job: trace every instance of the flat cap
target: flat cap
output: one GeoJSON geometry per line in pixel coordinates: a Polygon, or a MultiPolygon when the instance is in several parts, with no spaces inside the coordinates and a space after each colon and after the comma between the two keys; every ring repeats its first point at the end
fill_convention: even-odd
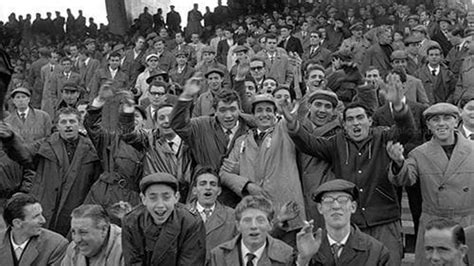
{"type": "Polygon", "coordinates": [[[215,55],[216,51],[210,46],[206,46],[202,48],[202,54],[207,53],[214,53],[215,55]]]}
{"type": "Polygon", "coordinates": [[[451,24],[451,20],[448,18],[444,16],[442,17],[437,21],[439,22],[443,21],[448,23],[451,24]]]}
{"type": "Polygon", "coordinates": [[[420,17],[417,15],[411,15],[407,17],[407,20],[413,19],[412,20],[420,21],[420,17]]]}
{"type": "Polygon", "coordinates": [[[411,36],[406,37],[404,41],[405,44],[418,43],[422,41],[424,39],[420,36],[411,35],[411,36]]]}
{"type": "Polygon", "coordinates": [[[391,55],[391,59],[392,61],[398,59],[407,59],[408,57],[407,52],[403,50],[395,50],[397,51],[393,51],[391,55]]]}
{"type": "Polygon", "coordinates": [[[213,73],[217,73],[218,74],[222,77],[224,77],[225,74],[223,70],[218,68],[211,68],[204,74],[205,78],[208,78],[209,75],[213,73]]]}
{"type": "Polygon", "coordinates": [[[233,52],[236,53],[242,52],[246,52],[250,49],[247,47],[242,45],[238,45],[234,50],[233,52]]]}
{"type": "Polygon", "coordinates": [[[188,55],[187,51],[183,49],[180,49],[175,52],[175,56],[177,57],[181,55],[184,55],[186,58],[188,55]]]}
{"type": "Polygon", "coordinates": [[[427,108],[423,113],[423,115],[426,121],[427,121],[433,117],[433,116],[441,114],[446,115],[451,115],[455,117],[459,117],[460,116],[460,112],[458,108],[454,105],[449,103],[437,103],[427,108]]]}
{"type": "Polygon", "coordinates": [[[120,50],[122,50],[126,47],[122,44],[117,44],[117,46],[116,44],[110,54],[113,54],[119,51],[120,50]]]}
{"type": "Polygon", "coordinates": [[[95,40],[91,38],[87,38],[84,42],[84,45],[87,45],[91,43],[95,43],[95,40]]]}
{"type": "Polygon", "coordinates": [[[27,95],[29,98],[31,95],[31,93],[29,89],[22,87],[21,87],[14,89],[11,93],[11,97],[13,98],[16,93],[23,93],[27,95]]]}
{"type": "Polygon", "coordinates": [[[161,173],[156,173],[146,176],[141,180],[139,184],[140,190],[142,193],[146,193],[145,192],[149,186],[156,184],[161,184],[170,186],[175,192],[178,190],[178,182],[176,178],[172,175],[167,173],[163,173],[159,172],[161,173]]]}
{"type": "Polygon", "coordinates": [[[146,79],[146,83],[149,84],[153,81],[153,79],[159,76],[163,76],[163,79],[167,82],[169,82],[169,77],[168,73],[159,69],[156,70],[150,73],[150,76],[146,79]]]}
{"type": "Polygon", "coordinates": [[[151,55],[150,53],[147,57],[146,55],[146,61],[147,61],[152,58],[160,59],[159,58],[159,56],[157,54],[153,53],[151,55]]]}
{"type": "Polygon", "coordinates": [[[347,193],[352,196],[352,197],[355,202],[358,198],[358,192],[357,188],[355,184],[349,181],[342,179],[336,179],[324,183],[316,189],[312,196],[313,201],[317,202],[321,202],[321,199],[324,193],[329,192],[343,192],[347,193]]]}
{"type": "Polygon", "coordinates": [[[412,30],[412,31],[416,31],[424,33],[426,35],[428,31],[426,26],[422,25],[419,25],[415,26],[412,30]]]}
{"type": "Polygon", "coordinates": [[[339,101],[338,97],[334,92],[326,90],[318,90],[310,94],[308,101],[309,104],[311,104],[317,99],[329,101],[333,106],[333,108],[337,107],[339,101]]]}
{"type": "Polygon", "coordinates": [[[72,82],[66,82],[63,86],[61,90],[75,91],[79,91],[80,90],[77,84],[72,82]]]}
{"type": "Polygon", "coordinates": [[[276,103],[274,99],[271,95],[265,94],[258,94],[260,95],[255,95],[253,100],[251,104],[252,106],[252,112],[253,112],[255,107],[258,103],[267,102],[273,104],[276,108],[276,103]]]}
{"type": "Polygon", "coordinates": [[[146,41],[152,40],[156,37],[158,37],[157,33],[155,32],[151,32],[153,33],[149,33],[146,38],[146,41]]]}
{"type": "Polygon", "coordinates": [[[349,30],[352,31],[359,31],[364,29],[364,25],[360,22],[358,22],[356,23],[351,26],[350,26],[349,30]]]}

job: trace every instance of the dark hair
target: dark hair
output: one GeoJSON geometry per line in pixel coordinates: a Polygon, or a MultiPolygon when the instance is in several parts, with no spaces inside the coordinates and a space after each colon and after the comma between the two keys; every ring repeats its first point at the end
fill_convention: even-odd
{"type": "Polygon", "coordinates": [[[403,68],[397,67],[393,69],[388,73],[391,74],[395,74],[399,76],[400,80],[402,83],[406,83],[407,79],[407,75],[405,70],[403,68]]]}
{"type": "Polygon", "coordinates": [[[78,121],[81,121],[81,115],[77,109],[72,107],[64,107],[60,109],[59,110],[56,115],[55,118],[56,124],[57,122],[58,124],[60,115],[66,115],[73,114],[77,116],[78,121]]]}
{"type": "Polygon", "coordinates": [[[249,195],[249,196],[244,197],[238,204],[235,209],[235,217],[237,221],[240,221],[242,213],[246,210],[249,209],[255,209],[260,210],[266,213],[267,213],[267,217],[270,223],[273,220],[274,212],[273,206],[271,201],[268,199],[262,196],[253,195],[249,195]]]}
{"type": "Polygon", "coordinates": [[[225,89],[224,89],[217,93],[213,99],[212,107],[217,110],[217,106],[219,102],[223,102],[229,104],[233,102],[237,102],[240,109],[241,105],[241,101],[239,97],[239,96],[235,90],[225,89]]]}
{"type": "Polygon", "coordinates": [[[463,109],[465,105],[469,103],[469,102],[474,100],[474,95],[469,95],[471,96],[465,96],[461,97],[461,98],[458,103],[458,107],[461,109],[463,109]]]}
{"type": "Polygon", "coordinates": [[[352,102],[345,107],[343,111],[343,121],[347,120],[346,119],[346,116],[347,110],[351,109],[360,108],[364,109],[365,113],[366,113],[367,117],[372,117],[372,112],[365,104],[358,102],[352,102]]]}
{"type": "Polygon", "coordinates": [[[23,220],[25,218],[24,207],[28,205],[34,204],[40,202],[33,196],[28,194],[20,193],[16,193],[9,199],[5,205],[3,216],[5,223],[9,226],[13,226],[12,222],[15,219],[19,219],[23,220]]]}
{"type": "Polygon", "coordinates": [[[466,244],[466,239],[464,230],[459,224],[452,220],[446,219],[434,219],[436,220],[431,220],[427,223],[425,228],[425,232],[434,229],[442,230],[447,229],[451,229],[451,230],[453,234],[453,243],[454,243],[456,247],[458,247],[462,244],[466,244]]]}
{"type": "Polygon", "coordinates": [[[257,56],[253,57],[250,59],[250,63],[257,61],[261,62],[263,63],[263,67],[267,66],[266,65],[265,59],[264,59],[261,57],[255,57],[257,56]]]}
{"type": "Polygon", "coordinates": [[[274,34],[268,34],[264,37],[266,38],[265,42],[268,42],[269,39],[276,40],[278,40],[277,36],[274,34]]]}
{"type": "Polygon", "coordinates": [[[60,63],[62,63],[66,61],[68,61],[72,63],[72,59],[70,57],[66,56],[62,58],[61,57],[60,63]]]}
{"type": "Polygon", "coordinates": [[[438,45],[432,45],[428,47],[426,52],[427,56],[431,50],[438,50],[440,51],[440,55],[442,55],[442,50],[440,46],[438,45]]]}
{"type": "Polygon", "coordinates": [[[221,179],[217,170],[213,168],[208,166],[204,166],[202,167],[198,166],[197,169],[199,169],[195,172],[192,184],[193,188],[197,186],[197,181],[198,177],[204,174],[209,174],[215,176],[217,179],[218,186],[221,187],[221,179]]]}
{"type": "Polygon", "coordinates": [[[105,210],[101,205],[85,204],[82,205],[74,209],[71,214],[71,218],[89,218],[94,221],[96,228],[98,228],[102,226],[103,225],[107,225],[107,227],[110,223],[110,219],[105,210]]]}
{"type": "Polygon", "coordinates": [[[109,60],[113,57],[119,57],[120,59],[121,56],[119,52],[114,52],[110,54],[109,59],[109,60]]]}

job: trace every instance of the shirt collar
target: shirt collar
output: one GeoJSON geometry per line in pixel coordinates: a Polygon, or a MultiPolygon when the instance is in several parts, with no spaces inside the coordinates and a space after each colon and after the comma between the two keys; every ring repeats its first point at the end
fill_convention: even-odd
{"type": "Polygon", "coordinates": [[[28,106],[26,110],[22,112],[18,111],[18,115],[20,116],[23,112],[25,115],[25,117],[27,117],[29,112],[29,108],[30,109],[28,106]]]}
{"type": "Polygon", "coordinates": [[[431,67],[428,63],[428,67],[431,73],[433,70],[436,72],[437,75],[440,69],[440,65],[439,65],[435,68],[431,67]]]}
{"type": "Polygon", "coordinates": [[[345,237],[339,242],[335,240],[328,234],[327,235],[329,243],[329,246],[332,246],[334,244],[342,245],[346,245],[347,242],[350,235],[350,229],[349,231],[345,237]]]}
{"type": "Polygon", "coordinates": [[[113,74],[116,74],[118,70],[118,68],[114,70],[109,67],[109,71],[113,74]]]}
{"type": "MultiPolygon", "coordinates": [[[[200,206],[199,202],[196,202],[196,210],[200,213],[201,213],[207,208],[204,208],[201,204],[200,206]]],[[[210,208],[209,208],[211,211],[211,213],[214,212],[216,204],[215,204],[210,208]]]]}
{"type": "Polygon", "coordinates": [[[250,252],[250,251],[245,245],[242,239],[241,241],[241,246],[242,256],[244,263],[247,259],[247,254],[250,253],[254,254],[256,256],[253,262],[254,262],[254,265],[257,265],[257,263],[262,256],[267,244],[266,240],[264,244],[264,245],[258,249],[254,252],[250,252]]]}
{"type": "MultiPolygon", "coordinates": [[[[234,134],[236,133],[238,129],[240,124],[239,120],[238,119],[236,125],[232,128],[230,129],[232,133],[232,135],[236,135],[234,134]]],[[[228,130],[221,126],[223,131],[224,131],[224,133],[228,130]]]]}
{"type": "Polygon", "coordinates": [[[19,245],[16,244],[13,238],[13,234],[14,233],[10,232],[10,240],[14,251],[15,250],[18,248],[22,248],[20,249],[24,251],[26,246],[28,243],[30,239],[27,239],[26,241],[19,245]]]}

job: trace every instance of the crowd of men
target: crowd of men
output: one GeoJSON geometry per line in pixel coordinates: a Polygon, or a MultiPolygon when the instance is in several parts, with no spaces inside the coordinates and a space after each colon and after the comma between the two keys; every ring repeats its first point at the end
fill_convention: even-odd
{"type": "Polygon", "coordinates": [[[232,9],[219,2],[214,12],[200,13],[197,3],[188,14],[188,25],[182,30],[180,17],[172,5],[165,21],[161,10],[151,16],[146,8],[134,22],[127,36],[115,36],[93,26],[93,18],[87,28],[81,12],[78,18],[52,20],[50,25],[39,17],[35,27],[16,27],[14,14],[4,28],[21,29],[1,40],[12,59],[13,73],[4,105],[8,114],[0,124],[0,195],[4,224],[0,234],[0,261],[9,265],[395,265],[402,265],[404,246],[401,213],[402,189],[407,193],[416,236],[415,265],[470,265],[474,260],[466,245],[473,236],[474,166],[474,14],[439,0],[432,10],[421,4],[415,8],[393,2],[377,2],[339,9],[329,4],[274,5],[271,10],[250,10],[244,15],[232,16],[232,9]]]}

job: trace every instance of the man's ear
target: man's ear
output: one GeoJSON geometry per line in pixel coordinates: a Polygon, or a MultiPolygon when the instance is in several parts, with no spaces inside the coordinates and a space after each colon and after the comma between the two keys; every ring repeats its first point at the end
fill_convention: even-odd
{"type": "Polygon", "coordinates": [[[322,204],[321,203],[317,203],[317,209],[320,214],[322,214],[322,204]]]}
{"type": "Polygon", "coordinates": [[[12,220],[12,227],[21,227],[22,223],[22,220],[18,218],[16,218],[12,220]]]}
{"type": "Polygon", "coordinates": [[[181,196],[179,191],[176,191],[175,196],[178,202],[180,200],[181,196]]]}
{"type": "Polygon", "coordinates": [[[145,204],[145,196],[141,191],[140,195],[140,199],[141,197],[142,204],[145,204]]]}
{"type": "Polygon", "coordinates": [[[369,123],[370,128],[371,127],[373,123],[373,121],[372,117],[368,117],[369,123]]]}

